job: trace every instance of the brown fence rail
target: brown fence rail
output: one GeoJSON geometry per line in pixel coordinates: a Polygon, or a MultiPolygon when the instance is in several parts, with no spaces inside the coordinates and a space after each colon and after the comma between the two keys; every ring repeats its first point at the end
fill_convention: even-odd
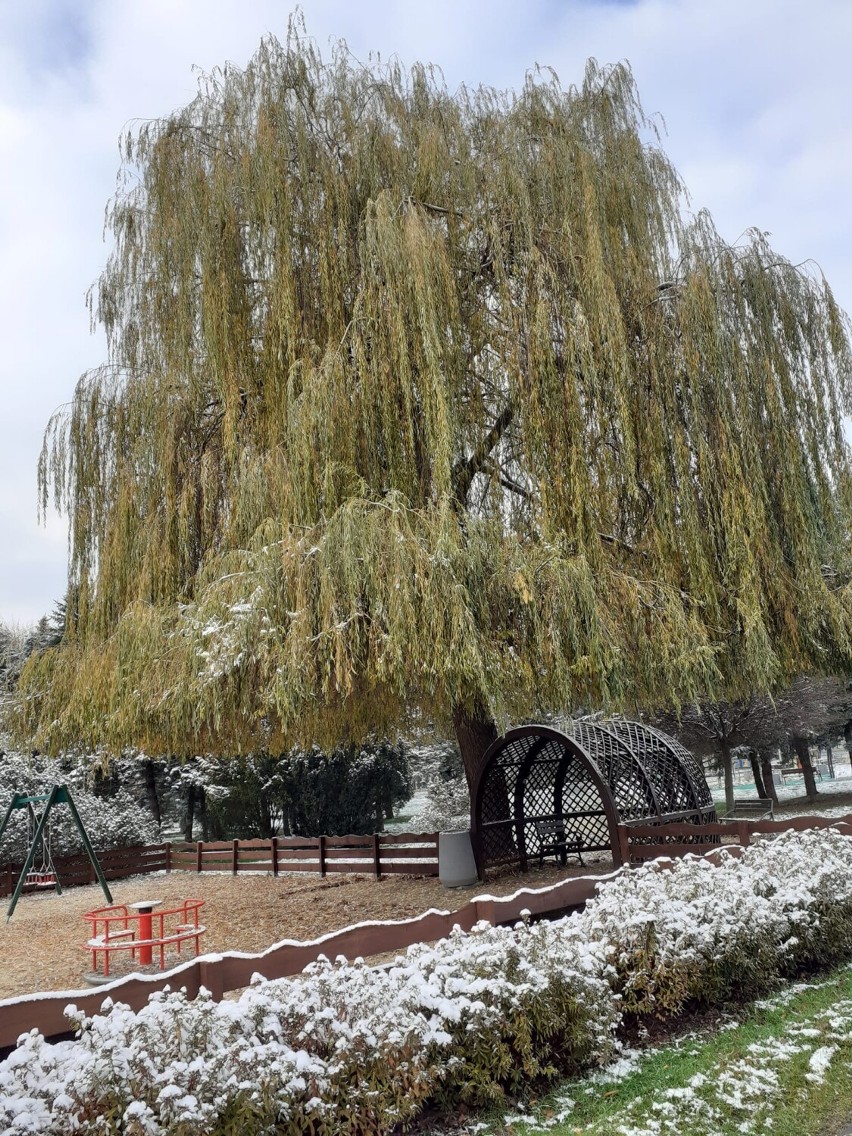
{"type": "Polygon", "coordinates": [[[604,875],[568,879],[543,889],[522,889],[507,897],[480,896],[454,912],[431,910],[415,918],[396,921],[362,923],[307,942],[284,941],[259,954],[227,954],[200,957],[161,975],[134,976],[90,990],[32,995],[0,1001],[0,1051],[14,1045],[19,1035],[36,1027],[47,1039],[67,1034],[70,1025],[63,1012],[70,1002],[89,1015],[99,1012],[106,996],[140,1010],[152,994],[168,985],[173,990],[185,989],[188,997],[195,997],[202,985],[219,1001],[225,992],[248,986],[254,973],[272,979],[296,975],[320,956],[369,957],[402,950],[415,943],[434,941],[448,936],[456,925],[468,931],[480,920],[494,925],[516,922],[525,911],[534,916],[580,907],[593,896],[604,875]]]}
{"type": "Polygon", "coordinates": [[[300,837],[278,837],[256,840],[180,843],[170,844],[170,870],[230,872],[236,874],[247,872],[272,873],[306,871],[324,876],[330,873],[371,873],[378,879],[383,875],[406,874],[433,876],[438,875],[438,833],[411,834],[379,833],[371,835],[300,837]]]}
{"type": "MultiPolygon", "coordinates": [[[[128,847],[97,851],[98,861],[107,880],[120,879],[135,875],[168,870],[169,848],[168,842],[156,845],[128,847]]],[[[81,886],[97,882],[93,867],[87,855],[83,852],[66,856],[54,856],[53,861],[62,887],[81,886]]],[[[5,863],[0,870],[0,898],[11,895],[22,869],[23,864],[5,863]]]]}
{"type": "MultiPolygon", "coordinates": [[[[113,880],[156,871],[229,872],[236,874],[255,872],[277,874],[299,871],[315,872],[322,876],[331,873],[370,873],[378,879],[387,874],[438,876],[438,833],[412,834],[380,833],[364,836],[282,837],[267,839],[202,842],[171,842],[98,851],[98,860],[107,879],[113,880]]],[[[78,886],[96,882],[94,871],[87,855],[82,853],[53,858],[61,886],[78,886]]],[[[5,863],[0,870],[0,898],[12,895],[22,864],[5,863]]]]}
{"type": "Polygon", "coordinates": [[[621,862],[625,864],[639,863],[661,857],[676,857],[688,854],[705,852],[708,845],[731,844],[747,847],[755,834],[775,834],[783,832],[833,828],[848,836],[852,836],[852,813],[839,817],[803,816],[781,820],[746,820],[722,821],[701,825],[684,823],[654,824],[643,822],[628,822],[618,826],[621,862]]]}

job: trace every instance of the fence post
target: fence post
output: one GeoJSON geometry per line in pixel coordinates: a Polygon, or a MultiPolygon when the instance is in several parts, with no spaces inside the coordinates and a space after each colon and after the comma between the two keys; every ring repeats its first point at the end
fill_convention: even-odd
{"type": "Polygon", "coordinates": [[[171,874],[172,866],[172,842],[168,841],[166,844],[166,872],[171,874]]]}
{"type": "Polygon", "coordinates": [[[233,846],[232,851],[232,874],[236,875],[238,871],[239,840],[235,839],[232,843],[233,846]]]}
{"type": "Polygon", "coordinates": [[[213,961],[202,959],[199,964],[199,981],[210,993],[214,1001],[221,1001],[224,991],[224,977],[223,972],[224,962],[220,958],[213,961]]]}
{"type": "Polygon", "coordinates": [[[739,844],[740,843],[743,847],[748,847],[751,842],[750,837],[749,822],[745,820],[741,820],[737,822],[739,844]]]}
{"type": "Polygon", "coordinates": [[[271,850],[272,870],[274,878],[278,876],[278,837],[271,837],[271,850]]]}
{"type": "Polygon", "coordinates": [[[319,873],[322,878],[326,876],[326,839],[325,835],[320,835],[318,838],[318,847],[319,873]]]}
{"type": "Polygon", "coordinates": [[[200,874],[202,870],[202,861],[203,841],[196,841],[196,872],[200,874]]]}
{"type": "Polygon", "coordinates": [[[621,865],[629,865],[630,861],[629,838],[629,830],[627,826],[623,824],[618,824],[618,847],[621,865]]]}
{"type": "Polygon", "coordinates": [[[373,835],[373,854],[375,878],[379,881],[381,878],[380,853],[380,834],[376,832],[373,835]]]}

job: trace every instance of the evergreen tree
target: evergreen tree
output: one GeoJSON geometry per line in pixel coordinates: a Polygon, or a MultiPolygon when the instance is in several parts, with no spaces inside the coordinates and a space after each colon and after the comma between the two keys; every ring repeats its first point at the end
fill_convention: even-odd
{"type": "Polygon", "coordinates": [[[42,616],[25,642],[25,653],[26,657],[35,652],[44,650],[59,645],[64,637],[67,621],[67,600],[56,601],[50,615],[42,616]]]}
{"type": "Polygon", "coordinates": [[[382,830],[385,822],[411,794],[411,780],[407,750],[402,744],[368,743],[362,746],[338,746],[327,754],[315,748],[308,752],[293,752],[283,760],[285,782],[289,792],[289,805],[286,815],[286,831],[299,835],[338,835],[371,833],[382,830]]]}
{"type": "Polygon", "coordinates": [[[80,379],[72,403],[49,424],[40,469],[43,506],[51,498],[69,513],[76,620],[59,647],[33,658],[22,679],[18,730],[51,750],[70,744],[138,745],[148,752],[282,752],[298,741],[328,745],[389,730],[414,706],[455,730],[469,775],[501,722],[582,704],[615,708],[751,694],[808,668],[841,670],[850,664],[849,458],[840,420],[851,399],[848,323],[819,272],[787,262],[756,230],[737,248],[723,242],[706,213],[688,215],[683,187],[641,106],[629,67],[588,65],[582,86],[565,89],[551,72],[534,71],[519,92],[447,87],[430,67],[356,62],[341,45],[327,62],[294,24],[284,45],[266,39],[244,72],[230,65],[204,79],[192,104],[127,134],[120,188],[107,216],[115,243],[92,302],[110,344],[106,366],[80,379]]]}
{"type": "Polygon", "coordinates": [[[374,833],[383,829],[384,823],[410,795],[411,783],[408,754],[403,744],[371,743],[361,746],[339,746],[327,754],[315,748],[308,752],[297,750],[281,756],[258,754],[244,757],[200,759],[198,763],[204,786],[210,831],[213,838],[266,838],[277,834],[314,836],[374,833]]]}
{"type": "Polygon", "coordinates": [[[33,653],[59,644],[64,636],[66,617],[66,601],[58,601],[50,615],[41,617],[35,625],[27,628],[8,624],[0,620],[0,693],[8,693],[15,689],[25,661],[33,653]]]}
{"type": "MultiPolygon", "coordinates": [[[[107,798],[93,792],[89,776],[94,756],[57,760],[12,751],[5,736],[0,733],[0,808],[4,814],[14,794],[41,795],[45,798],[53,784],[68,784],[90,840],[96,849],[102,849],[154,843],[158,838],[158,831],[147,810],[141,807],[124,788],[117,788],[107,798]]],[[[0,862],[23,862],[33,834],[26,810],[17,810],[12,815],[0,847],[0,862]]],[[[83,850],[79,832],[69,810],[63,807],[51,815],[51,849],[54,855],[67,855],[83,850]]]]}
{"type": "Polygon", "coordinates": [[[25,645],[29,634],[23,629],[0,621],[0,698],[15,689],[25,657],[25,645]]]}

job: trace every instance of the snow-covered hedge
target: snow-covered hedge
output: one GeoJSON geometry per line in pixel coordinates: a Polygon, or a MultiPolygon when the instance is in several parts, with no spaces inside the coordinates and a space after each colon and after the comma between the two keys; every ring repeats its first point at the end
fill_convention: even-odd
{"type": "MultiPolygon", "coordinates": [[[[0,819],[13,795],[20,792],[30,795],[47,793],[53,784],[67,784],[71,790],[74,801],[92,844],[98,849],[155,843],[158,838],[158,830],[149,810],[139,805],[125,790],[107,798],[96,796],[86,787],[87,766],[84,760],[75,765],[57,760],[41,757],[32,758],[13,752],[2,752],[0,756],[0,819]]],[[[50,813],[51,849],[54,856],[82,852],[83,844],[69,809],[63,804],[50,813]]],[[[26,810],[17,810],[12,816],[0,844],[0,861],[22,862],[27,853],[30,837],[26,810]]]]}
{"type": "Polygon", "coordinates": [[[803,967],[826,964],[852,954],[852,840],[830,830],[814,830],[803,833],[789,832],[750,846],[739,859],[725,854],[719,867],[693,856],[677,862],[671,871],[660,871],[652,864],[620,874],[588,906],[583,916],[589,937],[609,947],[624,1008],[634,1012],[673,1013],[688,1003],[714,1004],[728,998],[748,998],[765,990],[767,985],[803,967]]]}
{"type": "Polygon", "coordinates": [[[587,946],[553,925],[510,929],[481,926],[469,935],[458,933],[435,947],[417,946],[385,973],[343,960],[313,963],[299,979],[265,982],[248,989],[237,1002],[214,1003],[206,996],[188,1002],[181,993],[157,994],[138,1015],[119,1005],[108,1005],[105,1014],[79,1018],[80,1041],[49,1045],[34,1031],[0,1067],[0,1130],[7,1134],[84,1132],[197,1136],[214,1133],[309,1132],[315,1136],[385,1132],[417,1114],[430,1097],[484,1100],[499,1094],[500,1086],[554,1068],[575,1070],[609,1052],[616,1015],[598,946],[587,946]]]}
{"type": "Polygon", "coordinates": [[[485,1102],[530,1080],[605,1061],[613,1047],[614,1031],[624,1011],[665,1014],[693,1004],[752,994],[803,966],[833,961],[852,952],[852,840],[827,831],[782,836],[747,849],[741,859],[725,856],[719,868],[691,857],[662,872],[652,865],[624,872],[604,885],[583,913],[552,923],[459,932],[434,946],[416,945],[386,970],[374,970],[359,962],[321,960],[296,979],[257,983],[236,1001],[215,1003],[205,995],[189,1003],[181,993],[157,994],[139,1014],[109,1003],[100,1015],[77,1018],[80,1040],[50,1045],[33,1032],[0,1067],[0,1128],[5,1133],[121,1133],[132,1136],[291,1132],[322,1136],[385,1133],[417,1115],[426,1103],[485,1102]]]}

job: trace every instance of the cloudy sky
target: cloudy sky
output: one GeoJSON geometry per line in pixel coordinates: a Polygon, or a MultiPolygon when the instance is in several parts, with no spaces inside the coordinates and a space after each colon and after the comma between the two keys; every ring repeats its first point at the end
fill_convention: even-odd
{"type": "MultiPolygon", "coordinates": [[[[709,207],[723,236],[733,242],[750,225],[770,232],[773,245],[791,260],[817,260],[846,310],[852,308],[852,3],[845,0],[639,0],[302,0],[308,30],[324,50],[330,38],[344,38],[359,58],[371,51],[440,64],[451,87],[463,81],[516,88],[534,62],[553,66],[565,85],[580,79],[588,55],[605,62],[630,60],[646,109],[664,116],[667,149],[687,182],[695,208],[709,207]]],[[[53,411],[68,400],[79,375],[105,358],[104,341],[90,330],[84,297],[108,256],[102,237],[104,206],[115,188],[118,134],[133,120],[162,116],[190,100],[196,91],[194,68],[209,69],[227,60],[244,65],[264,34],[284,36],[291,2],[275,0],[0,0],[0,610],[0,620],[32,623],[64,594],[67,526],[54,514],[43,527],[37,523],[36,466],[43,430],[53,411]]]]}

